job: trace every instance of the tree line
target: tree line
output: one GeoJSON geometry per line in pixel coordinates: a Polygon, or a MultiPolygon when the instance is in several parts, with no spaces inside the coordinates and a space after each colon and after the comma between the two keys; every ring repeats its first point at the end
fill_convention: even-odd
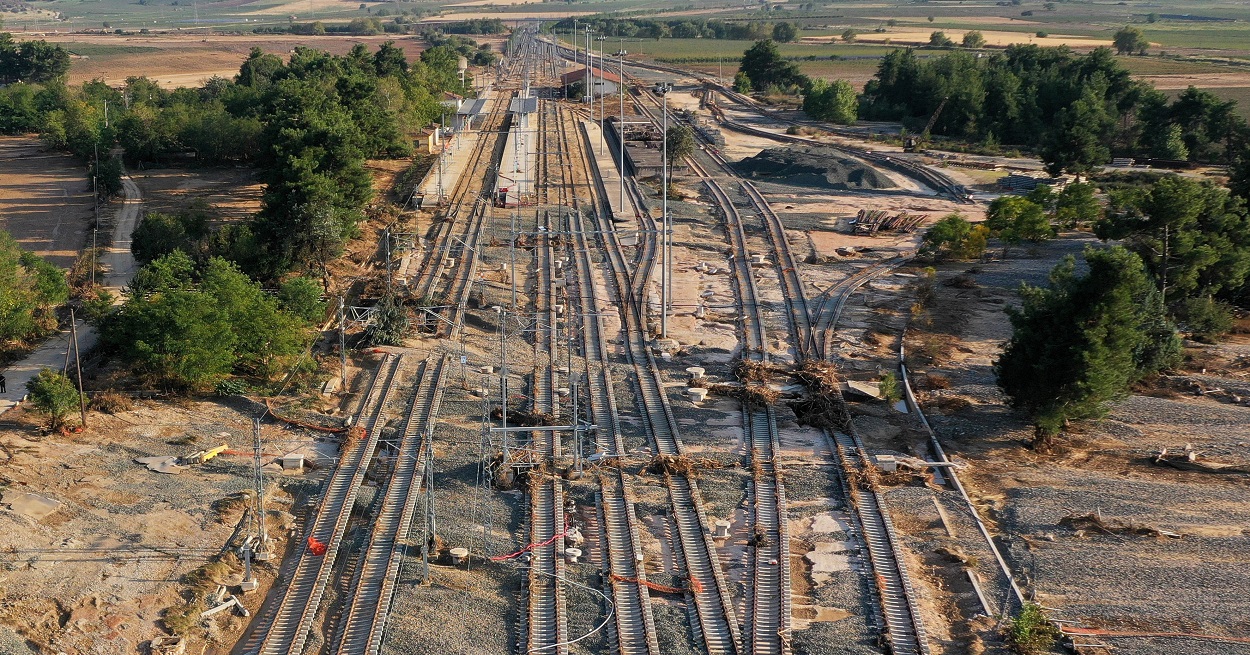
{"type": "MultiPolygon", "coordinates": [[[[788,23],[775,24],[767,22],[743,21],[730,21],[694,18],[662,20],[645,18],[602,18],[586,17],[575,19],[579,30],[589,27],[598,35],[612,37],[657,39],[666,38],[699,38],[733,40],[757,40],[774,38],[774,31],[781,25],[785,25],[778,36],[790,35],[783,40],[792,40],[798,29],[788,23]]],[[[555,31],[571,31],[574,27],[574,18],[566,18],[555,23],[551,29],[555,31]]]]}
{"type": "Polygon", "coordinates": [[[860,98],[859,116],[870,120],[898,120],[914,129],[925,124],[943,104],[931,132],[990,144],[1007,144],[1036,149],[1051,172],[1087,172],[1117,156],[1150,156],[1170,159],[1230,163],[1250,140],[1246,121],[1237,115],[1235,101],[1223,101],[1208,92],[1190,88],[1174,101],[1147,83],[1133,80],[1107,47],[1080,56],[1067,48],[1014,45],[985,57],[959,51],[921,60],[912,49],[893,51],[885,56],[860,98]]]}
{"type": "MultiPolygon", "coordinates": [[[[412,135],[443,113],[443,91],[464,91],[458,70],[461,42],[428,47],[414,63],[390,41],[372,52],[361,43],[341,57],[310,48],[296,48],[287,60],[254,48],[233,79],[213,78],[200,87],[165,90],[143,77],[130,78],[120,89],[95,81],[71,87],[60,77],[40,83],[23,82],[0,89],[0,105],[14,108],[4,127],[7,132],[38,131],[45,142],[94,163],[101,174],[101,189],[120,191],[121,163],[107,154],[120,145],[131,164],[178,161],[205,164],[241,163],[255,166],[265,187],[260,211],[249,221],[219,225],[204,206],[172,215],[148,213],[134,232],[132,250],[142,265],[119,308],[103,291],[86,303],[86,312],[99,328],[104,346],[152,383],[176,390],[203,391],[234,384],[232,376],[243,376],[264,384],[307,363],[303,355],[312,337],[311,327],[323,317],[322,284],[315,280],[357,232],[373,197],[372,178],[364,166],[367,159],[407,156],[413,151],[412,135]]],[[[7,275],[0,255],[0,284],[10,280],[15,288],[38,289],[43,269],[27,257],[7,275]]],[[[45,306],[51,296],[26,294],[25,305],[45,306]]],[[[39,319],[39,310],[21,314],[39,319]]]]}
{"type": "Polygon", "coordinates": [[[1097,199],[1093,184],[1070,184],[1058,193],[1043,185],[1025,196],[1005,196],[992,201],[985,222],[974,225],[959,215],[946,216],[926,233],[921,253],[939,259],[979,259],[991,238],[998,238],[1005,246],[1051,239],[1059,228],[1086,227],[1111,247],[1086,249],[1086,272],[1078,275],[1075,260],[1066,260],[1053,270],[1047,287],[1021,287],[1021,307],[1008,310],[1014,331],[995,367],[998,381],[1014,407],[1028,414],[1036,426],[1037,445],[1045,447],[1072,420],[1102,417],[1111,403],[1126,396],[1132,384],[1177,364],[1180,353],[1179,333],[1201,341],[1212,341],[1233,328],[1235,307],[1250,304],[1250,211],[1241,190],[1230,190],[1208,182],[1169,174],[1143,184],[1105,184],[1105,204],[1097,199]]]}

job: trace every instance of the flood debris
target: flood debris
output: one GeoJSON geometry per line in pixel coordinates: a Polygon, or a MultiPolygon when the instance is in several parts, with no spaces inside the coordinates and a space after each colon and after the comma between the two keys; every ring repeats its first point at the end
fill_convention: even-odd
{"type": "Polygon", "coordinates": [[[1089,531],[1094,531],[1113,536],[1124,535],[1177,538],[1183,537],[1180,533],[1164,530],[1152,525],[1130,521],[1125,521],[1118,519],[1103,519],[1100,509],[1090,513],[1080,514],[1074,511],[1059,520],[1059,525],[1071,528],[1077,532],[1079,536],[1089,531]]]}

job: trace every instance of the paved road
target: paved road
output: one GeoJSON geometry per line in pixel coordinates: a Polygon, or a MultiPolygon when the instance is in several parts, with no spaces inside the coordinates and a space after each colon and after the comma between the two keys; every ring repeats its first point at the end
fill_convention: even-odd
{"type": "MultiPolygon", "coordinates": [[[[121,290],[129,283],[137,268],[135,261],[130,251],[131,235],[142,214],[142,197],[139,189],[129,177],[124,177],[123,182],[125,198],[117,213],[110,247],[102,254],[101,261],[104,272],[104,287],[120,297],[121,290]]],[[[32,378],[43,368],[60,369],[65,366],[67,349],[71,347],[70,330],[65,330],[47,341],[23,360],[10,366],[3,371],[6,381],[6,393],[0,393],[0,415],[9,410],[26,394],[25,383],[32,378]]],[[[80,352],[86,352],[96,345],[97,337],[94,329],[79,320],[77,324],[80,352]]]]}

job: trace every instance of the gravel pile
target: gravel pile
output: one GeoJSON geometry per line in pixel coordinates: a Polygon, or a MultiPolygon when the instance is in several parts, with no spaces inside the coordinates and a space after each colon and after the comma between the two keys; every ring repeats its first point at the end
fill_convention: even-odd
{"type": "Polygon", "coordinates": [[[754,156],[733,164],[736,170],[745,176],[756,178],[783,179],[790,184],[837,190],[889,189],[896,186],[887,176],[834,148],[814,146],[792,146],[767,149],[754,156]]]}

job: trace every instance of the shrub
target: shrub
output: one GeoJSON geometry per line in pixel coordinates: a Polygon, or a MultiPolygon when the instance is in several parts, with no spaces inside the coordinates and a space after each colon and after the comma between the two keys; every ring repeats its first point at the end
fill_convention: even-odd
{"type": "Polygon", "coordinates": [[[881,377],[879,381],[879,389],[882,399],[892,403],[902,399],[902,390],[897,378],[892,372],[886,372],[881,377]]]}
{"type": "Polygon", "coordinates": [[[113,415],[123,412],[132,410],[134,406],[132,399],[128,396],[115,390],[109,389],[92,397],[89,406],[93,410],[113,415]]]}
{"type": "Polygon", "coordinates": [[[1026,603],[1019,614],[1014,618],[1008,631],[1007,640],[1013,651],[1021,655],[1039,655],[1051,651],[1058,636],[1057,631],[1048,621],[1040,607],[1034,603],[1026,603]]]}
{"type": "Polygon", "coordinates": [[[1230,332],[1235,324],[1231,306],[1208,297],[1187,298],[1179,304],[1176,313],[1181,329],[1187,332],[1197,341],[1210,342],[1230,332]]]}
{"type": "Polygon", "coordinates": [[[80,398],[79,392],[66,375],[45,367],[32,379],[26,383],[31,402],[36,411],[47,416],[50,420],[52,430],[60,429],[65,423],[66,417],[79,406],[80,398]]]}

